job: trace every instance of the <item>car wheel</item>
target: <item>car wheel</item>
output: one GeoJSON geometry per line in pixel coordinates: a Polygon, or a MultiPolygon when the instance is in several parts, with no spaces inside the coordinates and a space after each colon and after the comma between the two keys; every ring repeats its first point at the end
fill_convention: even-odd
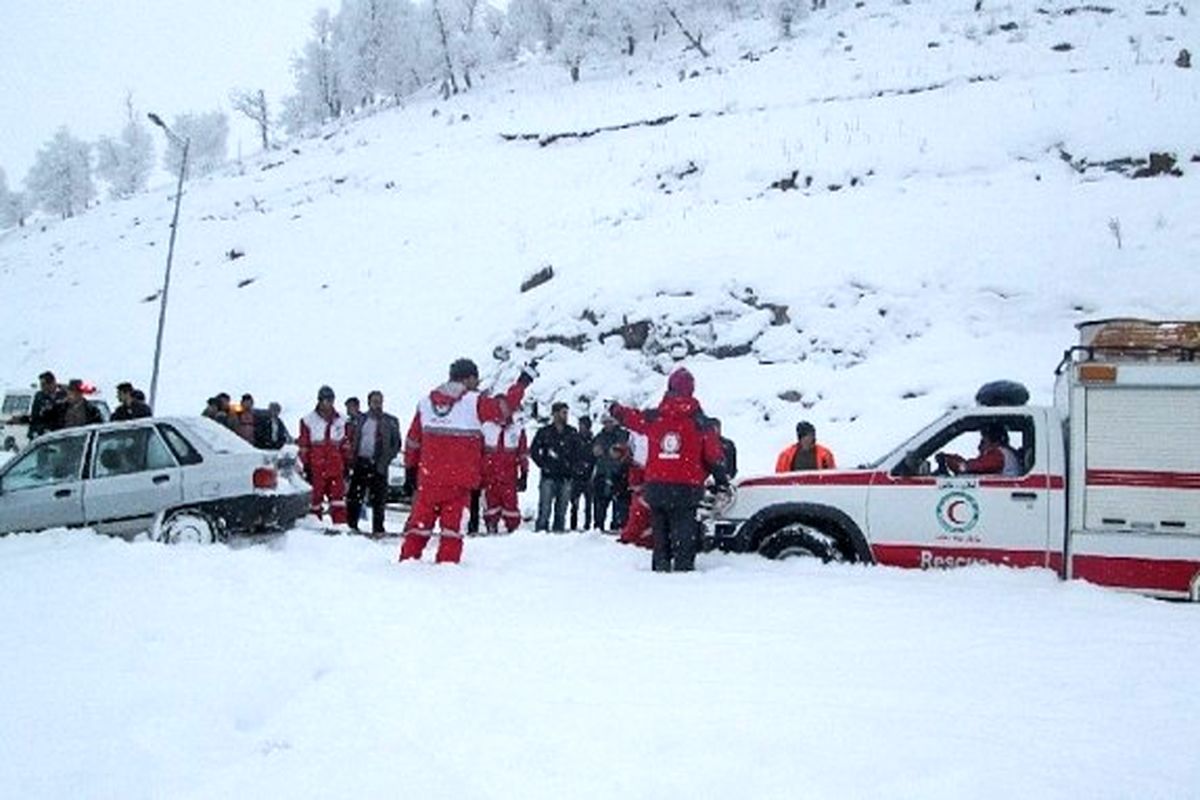
{"type": "Polygon", "coordinates": [[[817,529],[798,523],[790,523],[779,528],[764,538],[757,551],[762,555],[773,560],[793,558],[817,558],[826,563],[846,561],[845,557],[835,538],[817,529]]]}
{"type": "Polygon", "coordinates": [[[213,544],[222,540],[221,527],[210,517],[202,512],[191,509],[184,509],[170,514],[157,526],[155,540],[167,544],[193,544],[202,545],[213,544]]]}

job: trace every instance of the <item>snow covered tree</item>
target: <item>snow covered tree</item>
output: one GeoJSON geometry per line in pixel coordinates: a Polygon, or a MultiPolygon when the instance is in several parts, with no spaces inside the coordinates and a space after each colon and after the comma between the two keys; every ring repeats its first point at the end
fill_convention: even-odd
{"type": "Polygon", "coordinates": [[[9,189],[4,169],[0,168],[0,229],[8,228],[14,226],[23,226],[30,211],[25,193],[15,192],[9,189]]]}
{"type": "Polygon", "coordinates": [[[260,134],[262,150],[266,151],[270,149],[270,132],[272,124],[267,101],[264,90],[235,90],[230,93],[230,101],[234,110],[243,115],[255,123],[260,134]]]}
{"type": "Polygon", "coordinates": [[[126,109],[127,121],[118,139],[102,136],[96,145],[97,157],[96,174],[108,183],[110,196],[117,199],[129,197],[145,188],[153,168],[154,152],[153,140],[150,131],[140,120],[134,109],[131,95],[126,96],[126,109]]]}
{"type": "Polygon", "coordinates": [[[795,26],[807,16],[812,0],[773,0],[770,9],[770,17],[778,27],[783,38],[793,38],[795,26]]]}
{"type": "Polygon", "coordinates": [[[495,19],[499,12],[481,0],[434,0],[433,5],[440,10],[442,20],[446,23],[448,36],[444,41],[451,69],[457,68],[462,77],[465,90],[473,86],[473,76],[481,66],[492,61],[497,50],[497,38],[494,32],[500,30],[501,26],[495,19]]]}
{"type": "Polygon", "coordinates": [[[282,122],[287,132],[296,133],[340,116],[342,106],[334,46],[334,23],[327,9],[321,9],[314,15],[311,25],[314,36],[305,46],[301,54],[293,60],[292,69],[295,82],[296,94],[285,98],[282,122]]]}
{"type": "Polygon", "coordinates": [[[511,55],[516,56],[523,51],[534,53],[550,53],[557,47],[562,36],[561,22],[556,16],[550,0],[511,0],[507,10],[508,29],[507,34],[507,48],[511,55]]]}
{"type": "Polygon", "coordinates": [[[92,178],[91,145],[72,136],[66,126],[59,128],[54,137],[39,150],[36,159],[25,180],[32,201],[51,213],[58,214],[64,219],[84,210],[96,195],[96,189],[92,178]]]}
{"type": "Polygon", "coordinates": [[[399,94],[410,83],[414,65],[410,57],[413,29],[418,18],[410,0],[344,0],[334,23],[333,47],[343,106],[347,108],[360,108],[372,105],[383,95],[399,94]]]}
{"type": "MultiPolygon", "coordinates": [[[[189,173],[200,176],[213,172],[227,161],[228,118],[223,112],[214,111],[206,113],[190,113],[176,116],[171,126],[177,137],[190,140],[188,161],[189,173]]],[[[171,172],[178,174],[183,147],[173,139],[169,139],[168,147],[164,155],[164,167],[171,172]]]]}
{"type": "Polygon", "coordinates": [[[574,83],[579,81],[582,61],[603,47],[601,39],[602,27],[599,6],[605,0],[565,0],[561,6],[562,38],[556,51],[559,59],[567,68],[574,83]]]}

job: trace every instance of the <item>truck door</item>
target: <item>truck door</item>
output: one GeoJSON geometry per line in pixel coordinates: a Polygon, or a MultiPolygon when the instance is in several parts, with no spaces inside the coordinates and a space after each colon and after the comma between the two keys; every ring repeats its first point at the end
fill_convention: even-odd
{"type": "Polygon", "coordinates": [[[868,533],[877,562],[919,568],[966,566],[975,563],[995,563],[1016,566],[1043,566],[1058,569],[1061,563],[1061,546],[1050,542],[1050,478],[1046,470],[1049,460],[1045,410],[1027,409],[1014,413],[982,408],[949,420],[945,426],[920,439],[886,473],[878,475],[868,491],[868,533]],[[938,461],[937,454],[948,451],[970,458],[976,457],[981,428],[995,423],[1004,426],[1020,475],[972,474],[951,475],[938,461]]]}
{"type": "Polygon", "coordinates": [[[45,441],[40,441],[11,463],[0,477],[0,532],[31,531],[55,527],[79,526],[83,524],[82,481],[82,459],[88,435],[82,434],[56,437],[45,441]]]}
{"type": "Polygon", "coordinates": [[[171,453],[153,426],[131,424],[100,432],[97,437],[85,492],[84,509],[87,522],[101,532],[122,535],[135,534],[149,529],[157,513],[179,503],[183,497],[180,469],[171,453]]]}

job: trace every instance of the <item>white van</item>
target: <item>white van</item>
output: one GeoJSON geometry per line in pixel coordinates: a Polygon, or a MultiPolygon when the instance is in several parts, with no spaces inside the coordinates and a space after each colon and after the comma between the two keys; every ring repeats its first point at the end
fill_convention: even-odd
{"type": "MultiPolygon", "coordinates": [[[[3,394],[3,399],[0,405],[0,451],[16,452],[20,450],[30,441],[29,432],[29,425],[36,388],[19,388],[6,390],[3,394]]],[[[110,420],[110,410],[107,402],[100,397],[97,391],[93,390],[87,397],[89,404],[98,409],[104,422],[110,420]]]]}

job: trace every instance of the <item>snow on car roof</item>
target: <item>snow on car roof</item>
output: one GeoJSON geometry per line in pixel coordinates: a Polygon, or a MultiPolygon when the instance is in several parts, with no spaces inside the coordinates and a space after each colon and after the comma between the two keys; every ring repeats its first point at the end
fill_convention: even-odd
{"type": "Polygon", "coordinates": [[[216,422],[205,417],[193,417],[189,418],[167,418],[162,421],[183,426],[198,438],[212,451],[220,453],[257,452],[250,444],[232,431],[216,422]]]}

